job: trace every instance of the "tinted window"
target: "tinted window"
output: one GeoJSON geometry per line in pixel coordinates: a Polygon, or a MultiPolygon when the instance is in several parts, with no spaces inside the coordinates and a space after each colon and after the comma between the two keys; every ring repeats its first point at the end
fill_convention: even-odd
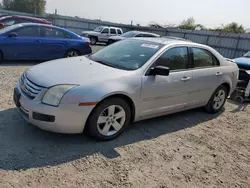
{"type": "Polygon", "coordinates": [[[170,71],[186,69],[187,68],[188,60],[188,52],[187,47],[177,47],[170,49],[165,52],[156,62],[156,65],[159,66],[164,66],[169,67],[170,71]]]}
{"type": "Polygon", "coordinates": [[[41,31],[40,27],[36,27],[32,26],[34,27],[26,27],[15,30],[14,32],[16,32],[18,37],[40,37],[40,29],[41,31]]]}
{"type": "Polygon", "coordinates": [[[116,29],[110,29],[110,34],[116,34],[116,29]]]}
{"type": "Polygon", "coordinates": [[[128,70],[134,70],[139,68],[145,64],[162,46],[162,44],[156,43],[137,40],[123,40],[119,42],[118,42],[106,47],[92,55],[90,58],[95,61],[106,65],[109,66],[121,69],[128,70]]]}
{"type": "Polygon", "coordinates": [[[219,65],[218,60],[208,51],[204,49],[198,48],[192,48],[193,55],[193,59],[194,67],[203,67],[214,66],[219,65]]]}
{"type": "Polygon", "coordinates": [[[103,29],[102,33],[107,34],[109,33],[109,29],[108,28],[104,28],[106,29],[103,29]]]}
{"type": "Polygon", "coordinates": [[[24,18],[18,20],[20,21],[17,22],[22,23],[37,23],[35,21],[28,19],[22,19],[24,18]]]}
{"type": "Polygon", "coordinates": [[[144,34],[144,37],[157,37],[154,35],[148,34],[144,34]]]}
{"type": "Polygon", "coordinates": [[[126,37],[134,37],[137,33],[138,32],[130,31],[125,33],[121,36],[126,37]]]}
{"type": "Polygon", "coordinates": [[[71,38],[71,36],[67,33],[61,30],[55,28],[45,27],[44,30],[45,28],[45,32],[44,34],[46,38],[71,38]]]}
{"type": "Polygon", "coordinates": [[[123,34],[122,33],[120,29],[117,29],[117,33],[119,34],[123,34]]]}
{"type": "Polygon", "coordinates": [[[134,37],[143,37],[143,34],[138,34],[134,37]]]}

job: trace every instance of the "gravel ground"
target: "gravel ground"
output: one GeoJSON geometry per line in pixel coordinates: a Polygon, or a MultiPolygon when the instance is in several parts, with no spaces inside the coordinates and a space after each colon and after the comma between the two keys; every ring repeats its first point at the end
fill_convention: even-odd
{"type": "Polygon", "coordinates": [[[200,109],[193,110],[168,116],[140,122],[132,125],[118,139],[108,142],[97,142],[82,135],[65,135],[46,132],[26,123],[16,110],[12,101],[13,88],[24,70],[35,64],[33,63],[8,63],[0,65],[0,166],[0,187],[6,188],[11,187],[29,187],[40,188],[63,187],[100,188],[113,187],[160,188],[183,187],[199,188],[206,187],[223,187],[227,188],[236,187],[250,188],[250,109],[247,105],[241,106],[228,102],[222,114],[212,115],[206,114],[200,109]]]}

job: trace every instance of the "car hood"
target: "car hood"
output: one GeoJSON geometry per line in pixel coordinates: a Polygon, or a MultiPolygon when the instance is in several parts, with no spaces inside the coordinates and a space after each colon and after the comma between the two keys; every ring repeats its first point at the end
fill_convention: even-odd
{"type": "Polygon", "coordinates": [[[64,84],[70,84],[83,85],[90,84],[96,82],[102,82],[115,79],[120,78],[124,76],[128,76],[132,73],[129,71],[113,68],[93,61],[83,56],[79,57],[60,59],[51,61],[37,65],[27,70],[25,74],[29,80],[41,86],[46,87],[50,87],[55,85],[64,84]]]}
{"type": "Polygon", "coordinates": [[[233,59],[236,63],[237,64],[241,65],[250,66],[250,58],[242,57],[234,59],[233,59]]]}
{"type": "Polygon", "coordinates": [[[100,33],[93,31],[83,31],[82,34],[94,34],[95,35],[100,34],[100,33]]]}
{"type": "Polygon", "coordinates": [[[121,40],[125,39],[125,37],[119,36],[114,36],[110,37],[110,39],[118,41],[121,40]]]}

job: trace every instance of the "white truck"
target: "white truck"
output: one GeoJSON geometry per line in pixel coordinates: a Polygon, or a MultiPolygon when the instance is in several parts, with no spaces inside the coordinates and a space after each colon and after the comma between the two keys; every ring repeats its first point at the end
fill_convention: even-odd
{"type": "Polygon", "coordinates": [[[118,36],[123,34],[123,32],[121,28],[111,27],[103,26],[99,26],[93,31],[85,31],[80,34],[84,37],[88,37],[89,38],[92,45],[96,44],[98,42],[108,43],[108,41],[109,37],[114,36],[118,36]]]}

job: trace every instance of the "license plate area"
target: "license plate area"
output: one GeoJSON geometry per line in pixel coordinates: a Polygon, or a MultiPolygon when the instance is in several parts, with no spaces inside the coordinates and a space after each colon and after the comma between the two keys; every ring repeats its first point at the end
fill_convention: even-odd
{"type": "Polygon", "coordinates": [[[15,105],[19,108],[21,106],[20,101],[21,94],[15,87],[14,91],[13,98],[15,105]]]}

